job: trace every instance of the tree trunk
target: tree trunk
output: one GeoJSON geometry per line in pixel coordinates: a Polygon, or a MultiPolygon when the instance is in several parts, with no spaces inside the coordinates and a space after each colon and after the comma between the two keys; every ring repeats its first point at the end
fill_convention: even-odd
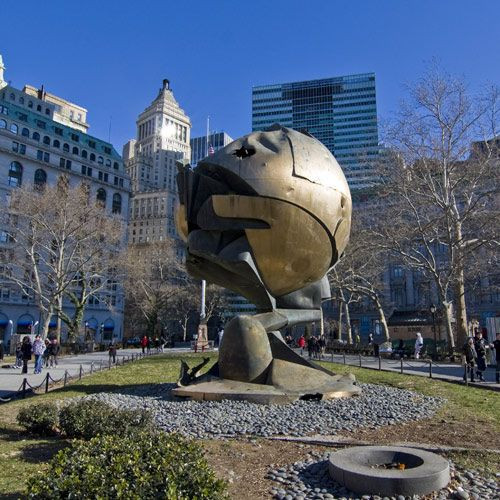
{"type": "Polygon", "coordinates": [[[465,344],[467,337],[467,316],[465,294],[464,272],[461,264],[457,274],[457,281],[455,285],[456,311],[456,321],[457,343],[460,347],[465,344]]]}
{"type": "Polygon", "coordinates": [[[341,299],[339,299],[339,306],[338,319],[338,323],[337,340],[341,340],[342,338],[342,321],[343,309],[343,305],[344,301],[341,299]]]}
{"type": "Polygon", "coordinates": [[[352,328],[350,316],[349,305],[347,302],[344,302],[345,312],[346,323],[347,335],[347,341],[349,345],[352,345],[352,328]]]}
{"type": "MultiPolygon", "coordinates": [[[[60,314],[57,314],[57,320],[56,335],[58,344],[60,344],[61,338],[61,326],[62,322],[60,314]]],[[[59,295],[57,299],[57,307],[60,312],[62,309],[62,305],[63,299],[62,295],[59,295]]]]}
{"type": "Polygon", "coordinates": [[[379,320],[382,326],[384,338],[384,342],[388,342],[390,341],[390,337],[387,323],[384,311],[382,305],[379,300],[377,296],[375,299],[375,303],[379,317],[379,320]]]}
{"type": "Polygon", "coordinates": [[[42,325],[41,336],[44,341],[47,338],[48,334],[49,326],[52,315],[52,309],[48,309],[50,310],[45,313],[46,314],[42,313],[42,325]]]}
{"type": "Polygon", "coordinates": [[[445,299],[441,299],[441,303],[443,310],[443,315],[447,336],[449,344],[449,350],[451,354],[455,348],[455,342],[452,325],[451,320],[451,314],[450,310],[451,304],[445,299]]]}

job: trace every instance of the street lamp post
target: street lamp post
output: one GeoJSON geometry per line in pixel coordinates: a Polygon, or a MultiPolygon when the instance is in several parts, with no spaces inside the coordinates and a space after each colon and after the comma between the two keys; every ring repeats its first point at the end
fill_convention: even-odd
{"type": "Polygon", "coordinates": [[[101,323],[100,328],[100,342],[103,343],[104,341],[104,323],[101,323]]]}
{"type": "Polygon", "coordinates": [[[437,349],[436,330],[435,318],[436,312],[436,306],[433,304],[431,304],[430,309],[429,309],[432,316],[433,329],[434,345],[434,359],[436,359],[437,355],[437,349]]]}
{"type": "Polygon", "coordinates": [[[87,342],[89,339],[89,335],[88,328],[89,324],[88,321],[85,321],[85,341],[87,342]]]}

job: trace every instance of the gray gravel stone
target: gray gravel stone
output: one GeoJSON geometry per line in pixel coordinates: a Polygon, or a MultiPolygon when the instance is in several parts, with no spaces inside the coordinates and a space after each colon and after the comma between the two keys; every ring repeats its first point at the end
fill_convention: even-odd
{"type": "Polygon", "coordinates": [[[261,405],[240,401],[204,401],[172,400],[170,393],[175,384],[160,384],[121,393],[102,393],[86,397],[100,400],[119,408],[144,408],[152,412],[159,427],[168,432],[177,432],[193,438],[218,437],[227,437],[244,435],[255,436],[270,436],[279,435],[302,436],[314,434],[332,435],[341,430],[353,431],[362,427],[375,428],[385,425],[393,425],[430,417],[443,405],[443,399],[424,396],[410,391],[381,385],[359,384],[364,389],[360,397],[342,398],[326,401],[299,401],[285,405],[261,405]]]}

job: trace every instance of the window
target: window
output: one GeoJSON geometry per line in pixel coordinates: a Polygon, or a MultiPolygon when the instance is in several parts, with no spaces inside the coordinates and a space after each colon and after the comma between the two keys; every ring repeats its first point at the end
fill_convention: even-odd
{"type": "Polygon", "coordinates": [[[20,121],[22,121],[27,122],[28,118],[28,115],[24,113],[18,113],[18,117],[20,121]]]}
{"type": "Polygon", "coordinates": [[[92,177],[92,169],[91,167],[87,167],[84,165],[82,165],[81,168],[81,173],[84,175],[88,175],[86,176],[92,177]]]}
{"type": "Polygon", "coordinates": [[[100,187],[97,191],[96,199],[98,203],[104,206],[105,206],[106,200],[106,193],[105,189],[101,188],[100,187]]]}
{"type": "Polygon", "coordinates": [[[42,110],[42,109],[41,105],[37,105],[37,106],[36,110],[41,112],[42,110]]]}
{"type": "Polygon", "coordinates": [[[41,150],[37,150],[37,159],[39,160],[43,160],[43,151],[41,150]]]}
{"type": "Polygon", "coordinates": [[[63,134],[63,129],[58,127],[55,127],[54,130],[57,135],[62,136],[63,134]]]}
{"type": "Polygon", "coordinates": [[[4,119],[0,119],[0,129],[6,129],[7,127],[7,123],[4,119]]]}
{"type": "Polygon", "coordinates": [[[69,152],[70,149],[68,144],[66,143],[64,143],[63,146],[63,151],[65,152],[69,152]]]}
{"type": "Polygon", "coordinates": [[[35,120],[36,125],[40,128],[43,129],[47,128],[46,127],[46,123],[43,121],[39,120],[35,120]]]}
{"type": "Polygon", "coordinates": [[[51,141],[49,136],[44,136],[43,139],[43,143],[47,145],[51,145],[50,144],[51,141]]]}
{"type": "Polygon", "coordinates": [[[88,141],[89,147],[90,147],[94,149],[96,148],[96,144],[95,141],[90,140],[88,141]]]}
{"type": "Polygon", "coordinates": [[[10,98],[11,100],[15,100],[15,94],[14,93],[10,93],[10,98]]]}
{"type": "Polygon", "coordinates": [[[119,193],[115,193],[113,196],[112,205],[112,213],[117,213],[117,214],[121,213],[122,199],[120,194],[119,193]]]}
{"type": "Polygon", "coordinates": [[[23,128],[21,132],[21,135],[25,137],[29,137],[29,129],[25,128],[23,128]]]}
{"type": "Polygon", "coordinates": [[[58,148],[60,148],[60,141],[56,139],[56,140],[53,141],[53,147],[58,148]]]}
{"type": "Polygon", "coordinates": [[[50,115],[50,108],[46,108],[45,111],[45,113],[46,115],[50,115]]]}
{"type": "Polygon", "coordinates": [[[10,114],[9,113],[8,107],[4,106],[0,106],[0,113],[6,115],[10,114]]]}
{"type": "Polygon", "coordinates": [[[50,154],[48,152],[44,152],[43,157],[43,161],[45,162],[49,162],[50,160],[50,154]]]}
{"type": "Polygon", "coordinates": [[[72,133],[71,135],[71,139],[76,142],[79,142],[79,136],[76,134],[72,133]]]}
{"type": "Polygon", "coordinates": [[[60,166],[61,168],[65,168],[69,170],[71,170],[72,163],[71,160],[68,160],[64,158],[60,158],[60,166]]]}
{"type": "Polygon", "coordinates": [[[105,153],[107,154],[111,154],[111,148],[106,146],[104,146],[104,148],[103,148],[105,153]]]}
{"type": "Polygon", "coordinates": [[[107,167],[111,167],[111,160],[109,159],[106,160],[106,165],[107,167]]]}
{"type": "Polygon", "coordinates": [[[118,170],[119,168],[119,166],[118,162],[114,162],[113,164],[113,168],[118,170]]]}
{"type": "Polygon", "coordinates": [[[40,139],[40,134],[38,132],[34,132],[32,135],[32,139],[36,141],[39,141],[40,139]]]}
{"type": "Polygon", "coordinates": [[[104,182],[108,182],[109,178],[108,177],[108,173],[104,173],[104,177],[103,175],[104,179],[103,178],[104,182]]]}
{"type": "Polygon", "coordinates": [[[18,127],[17,125],[13,123],[10,127],[10,131],[15,134],[19,133],[18,132],[18,127]]]}
{"type": "Polygon", "coordinates": [[[28,108],[33,108],[33,103],[34,102],[30,101],[28,103],[28,108]]]}
{"type": "Polygon", "coordinates": [[[38,169],[35,171],[34,178],[34,183],[36,187],[41,187],[45,185],[47,181],[47,176],[46,172],[42,169],[38,169]]]}
{"type": "Polygon", "coordinates": [[[14,187],[18,187],[21,185],[22,179],[22,173],[23,169],[22,165],[18,162],[17,161],[13,161],[10,165],[8,180],[8,185],[14,187]]]}
{"type": "Polygon", "coordinates": [[[12,147],[12,151],[17,152],[18,152],[19,148],[19,143],[14,141],[13,140],[12,147]]]}
{"type": "Polygon", "coordinates": [[[103,165],[104,161],[104,160],[102,156],[99,156],[98,159],[98,164],[103,165]]]}
{"type": "Polygon", "coordinates": [[[82,158],[86,159],[88,155],[87,151],[85,150],[81,150],[81,154],[82,158]]]}
{"type": "Polygon", "coordinates": [[[90,156],[90,161],[95,161],[96,159],[96,157],[94,153],[91,153],[90,156]]]}
{"type": "Polygon", "coordinates": [[[79,149],[77,147],[73,147],[72,150],[72,154],[74,155],[78,155],[79,153],[79,149]]]}

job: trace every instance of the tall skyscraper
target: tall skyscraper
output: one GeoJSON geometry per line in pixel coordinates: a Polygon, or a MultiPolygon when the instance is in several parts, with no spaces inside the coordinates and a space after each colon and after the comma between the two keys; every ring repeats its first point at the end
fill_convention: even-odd
{"type": "MultiPolygon", "coordinates": [[[[0,56],[0,211],[7,211],[10,192],[20,186],[33,185],[55,185],[62,176],[66,177],[71,187],[84,183],[89,187],[91,196],[99,199],[109,213],[120,214],[126,227],[130,189],[130,180],[124,169],[122,159],[111,144],[88,134],[89,125],[86,120],[87,109],[48,92],[29,85],[20,90],[9,85],[3,76],[5,67],[0,56]]],[[[92,334],[95,342],[107,342],[121,340],[123,332],[123,292],[119,286],[112,284],[89,299],[82,322],[88,334],[92,334]]],[[[0,273],[0,337],[7,345],[13,334],[26,334],[37,330],[35,325],[39,325],[39,311],[34,300],[0,273]]],[[[0,226],[0,251],[9,248],[10,242],[8,228],[0,226]]],[[[73,307],[69,301],[65,300],[62,307],[71,314],[73,307]]],[[[56,329],[57,322],[54,316],[49,325],[50,334],[56,329]]],[[[66,340],[66,328],[63,324],[61,335],[62,340],[66,340]]]]}
{"type": "Polygon", "coordinates": [[[377,119],[375,73],[368,73],[315,80],[252,87],[252,130],[262,130],[275,123],[298,130],[305,130],[324,144],[333,154],[343,169],[351,189],[360,189],[370,187],[374,179],[371,167],[379,152],[377,119]]]}
{"type": "Polygon", "coordinates": [[[174,210],[178,197],[176,181],[177,168],[176,160],[190,160],[190,135],[191,121],[176,101],[168,80],[164,79],[156,99],[137,118],[137,137],[126,144],[123,149],[125,165],[132,181],[132,197],[130,203],[129,243],[144,243],[164,240],[169,237],[177,237],[174,221],[174,210]]]}
{"type": "Polygon", "coordinates": [[[194,168],[198,162],[210,154],[222,148],[234,140],[229,135],[224,132],[213,132],[208,135],[208,144],[207,141],[207,136],[203,136],[192,138],[190,142],[191,150],[191,161],[190,163],[194,168]]]}

